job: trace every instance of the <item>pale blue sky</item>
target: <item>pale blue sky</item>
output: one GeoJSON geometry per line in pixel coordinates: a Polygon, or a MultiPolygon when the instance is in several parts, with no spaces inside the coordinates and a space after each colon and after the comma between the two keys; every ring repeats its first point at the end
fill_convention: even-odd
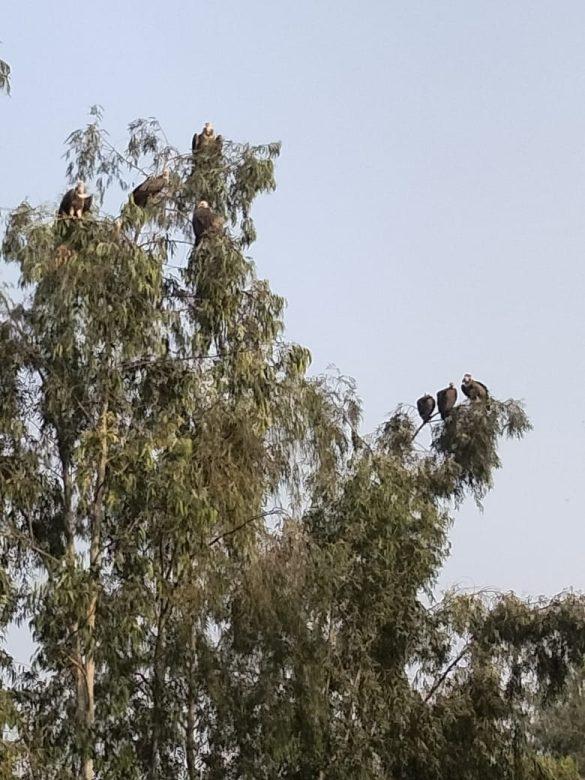
{"type": "Polygon", "coordinates": [[[0,55],[13,66],[13,96],[0,99],[0,206],[14,205],[27,195],[33,202],[57,200],[64,187],[63,139],[84,123],[91,103],[103,104],[113,140],[123,140],[127,123],[137,116],[157,116],[172,143],[187,149],[194,130],[210,119],[225,136],[238,140],[283,141],[277,192],[261,201],[256,210],[259,239],[254,251],[260,274],[288,299],[288,336],[312,348],[316,371],[332,363],[356,378],[365,409],[365,429],[373,429],[396,404],[432,392],[469,371],[487,383],[496,396],[524,398],[536,429],[525,441],[503,447],[504,467],[481,516],[470,503],[459,513],[453,535],[453,553],[441,583],[499,587],[537,595],[585,585],[585,412],[582,403],[585,375],[583,301],[585,289],[585,4],[580,0],[403,0],[263,2],[259,0],[207,2],[124,0],[93,3],[4,0],[0,17],[0,55]]]}

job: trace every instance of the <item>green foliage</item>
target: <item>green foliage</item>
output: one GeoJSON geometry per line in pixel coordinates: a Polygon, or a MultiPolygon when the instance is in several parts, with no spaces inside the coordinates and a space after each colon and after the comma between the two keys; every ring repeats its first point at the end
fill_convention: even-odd
{"type": "Polygon", "coordinates": [[[0,92],[3,91],[10,95],[10,83],[11,69],[9,65],[4,61],[0,59],[0,92]]]}
{"type": "Polygon", "coordinates": [[[573,762],[582,777],[585,773],[585,695],[584,684],[585,672],[582,666],[571,675],[562,696],[552,702],[537,702],[533,728],[534,739],[539,749],[552,756],[561,763],[568,766],[573,762]]]}
{"type": "Polygon", "coordinates": [[[11,214],[4,237],[3,258],[20,269],[19,305],[3,297],[0,324],[0,618],[4,627],[14,617],[30,625],[37,647],[32,668],[18,674],[7,657],[0,709],[7,737],[0,753],[0,776],[48,780],[101,777],[113,780],[274,777],[521,780],[552,769],[552,762],[536,754],[529,733],[533,701],[553,701],[585,653],[584,603],[574,595],[535,605],[510,596],[449,594],[440,604],[432,601],[437,576],[448,554],[452,510],[467,494],[480,501],[492,484],[501,437],[521,437],[530,424],[515,401],[462,404],[445,423],[434,422],[430,451],[421,451],[414,422],[402,408],[371,437],[359,436],[360,406],[353,382],[341,376],[308,377],[309,351],[284,339],[284,300],[273,293],[244,253],[255,237],[251,206],[258,195],[273,190],[278,144],[255,146],[228,141],[192,156],[170,146],[155,119],[131,122],[126,150],[112,147],[96,106],[87,126],[68,137],[68,179],[84,179],[102,204],[107,191],[128,191],[129,181],[169,166],[168,191],[142,209],[124,202],[117,220],[95,208],[81,219],[58,219],[25,202],[11,214]],[[201,198],[227,219],[228,228],[193,247],[191,213],[201,198]]]}
{"type": "Polygon", "coordinates": [[[555,759],[548,757],[542,757],[538,759],[536,767],[536,776],[546,780],[581,780],[581,776],[574,761],[570,758],[560,759],[555,759]]]}
{"type": "Polygon", "coordinates": [[[435,428],[433,439],[433,448],[439,454],[451,460],[457,477],[456,499],[463,499],[466,489],[470,490],[478,503],[492,486],[492,473],[501,466],[497,450],[498,440],[503,435],[513,438],[521,438],[531,427],[529,422],[519,402],[511,400],[502,403],[491,397],[487,402],[477,402],[460,405],[454,408],[444,424],[435,428]]]}

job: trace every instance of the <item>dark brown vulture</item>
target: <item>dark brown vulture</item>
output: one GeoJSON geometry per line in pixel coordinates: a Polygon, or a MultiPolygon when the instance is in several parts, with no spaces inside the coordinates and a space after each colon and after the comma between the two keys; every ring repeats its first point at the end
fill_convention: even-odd
{"type": "Polygon", "coordinates": [[[435,408],[435,399],[430,394],[426,394],[417,400],[417,407],[419,414],[422,419],[424,423],[428,423],[431,418],[435,408]]]}
{"type": "Polygon", "coordinates": [[[192,148],[194,163],[195,165],[195,157],[199,152],[203,151],[221,153],[223,142],[222,136],[217,136],[211,123],[207,121],[201,133],[195,133],[192,140],[192,148]]]}
{"type": "Polygon", "coordinates": [[[476,380],[469,374],[465,374],[462,381],[461,388],[462,392],[471,400],[486,400],[488,396],[488,388],[483,383],[476,380]]]}
{"type": "Polygon", "coordinates": [[[197,205],[194,211],[192,222],[195,235],[195,246],[197,247],[205,235],[211,233],[219,233],[223,227],[223,219],[212,211],[206,201],[202,200],[197,205]]]}
{"type": "Polygon", "coordinates": [[[170,178],[170,174],[167,168],[164,168],[161,176],[149,176],[146,180],[136,187],[132,193],[132,198],[135,204],[140,208],[144,208],[151,197],[160,193],[168,183],[170,178]]]}
{"type": "Polygon", "coordinates": [[[59,207],[58,216],[72,217],[80,219],[91,207],[93,196],[89,195],[86,191],[84,182],[79,181],[74,188],[67,191],[63,197],[59,207]]]}
{"type": "Polygon", "coordinates": [[[457,400],[457,391],[453,383],[450,383],[448,387],[437,392],[437,405],[442,419],[445,420],[449,415],[457,400]]]}

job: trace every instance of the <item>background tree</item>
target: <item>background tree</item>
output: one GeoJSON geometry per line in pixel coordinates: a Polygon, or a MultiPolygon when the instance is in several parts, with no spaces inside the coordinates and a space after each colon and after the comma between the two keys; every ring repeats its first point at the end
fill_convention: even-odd
{"type": "Polygon", "coordinates": [[[0,520],[7,614],[29,622],[38,648],[30,671],[7,674],[6,777],[55,779],[212,778],[526,778],[551,771],[530,742],[530,701],[554,699],[585,650],[585,605],[574,595],[531,605],[512,596],[452,595],[434,604],[432,591],[447,553],[452,511],[469,494],[479,502],[491,485],[501,436],[521,437],[530,425],[516,401],[465,404],[418,434],[408,411],[400,409],[370,438],[359,436],[360,409],[353,383],[340,376],[308,377],[309,352],[283,339],[283,302],[255,272],[246,252],[256,236],[250,210],[257,195],[275,188],[273,166],[280,146],[224,143],[222,153],[201,151],[196,160],[169,146],[154,119],[132,122],[126,150],[112,148],[96,107],[87,126],[68,137],[68,179],[89,181],[99,203],[166,166],[171,170],[168,191],[142,208],[125,202],[117,219],[97,209],[80,220],[59,219],[25,202],[12,213],[4,238],[3,257],[20,268],[19,303],[5,299],[0,329],[0,520]],[[193,249],[191,210],[202,198],[227,221],[227,231],[208,235],[193,249]],[[431,428],[427,450],[418,440],[431,428]]]}
{"type": "Polygon", "coordinates": [[[10,78],[11,70],[9,65],[4,61],[0,58],[0,91],[5,91],[8,95],[10,92],[10,78]]]}

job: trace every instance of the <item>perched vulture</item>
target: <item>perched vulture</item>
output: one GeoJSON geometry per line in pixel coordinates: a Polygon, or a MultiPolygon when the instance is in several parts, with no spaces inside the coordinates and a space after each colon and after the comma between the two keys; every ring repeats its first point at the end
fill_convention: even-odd
{"type": "Polygon", "coordinates": [[[449,415],[457,400],[457,391],[453,383],[450,383],[448,387],[437,392],[437,405],[442,419],[445,420],[449,415]]]}
{"type": "Polygon", "coordinates": [[[168,169],[164,168],[161,176],[149,176],[146,180],[136,187],[132,193],[132,197],[135,204],[140,208],[144,208],[151,197],[160,193],[169,182],[170,176],[168,169]]]}
{"type": "Polygon", "coordinates": [[[206,201],[202,200],[197,205],[194,211],[192,223],[195,235],[195,246],[198,246],[204,236],[211,232],[216,233],[220,232],[223,226],[223,219],[212,211],[206,201]]]}
{"type": "Polygon", "coordinates": [[[419,414],[422,419],[424,423],[428,423],[431,418],[435,408],[435,399],[430,394],[426,394],[417,400],[417,407],[419,414]]]}
{"type": "Polygon", "coordinates": [[[207,121],[201,133],[195,133],[192,140],[192,151],[194,155],[201,150],[207,149],[205,150],[220,152],[222,148],[223,141],[222,136],[217,136],[211,123],[207,121]]]}
{"type": "Polygon", "coordinates": [[[58,216],[81,218],[84,213],[90,210],[92,202],[92,196],[86,192],[85,186],[84,182],[79,181],[74,188],[66,192],[62,199],[58,212],[58,216]]]}
{"type": "Polygon", "coordinates": [[[470,400],[486,400],[488,396],[488,388],[483,383],[476,380],[469,374],[465,374],[462,381],[461,390],[470,400]]]}

